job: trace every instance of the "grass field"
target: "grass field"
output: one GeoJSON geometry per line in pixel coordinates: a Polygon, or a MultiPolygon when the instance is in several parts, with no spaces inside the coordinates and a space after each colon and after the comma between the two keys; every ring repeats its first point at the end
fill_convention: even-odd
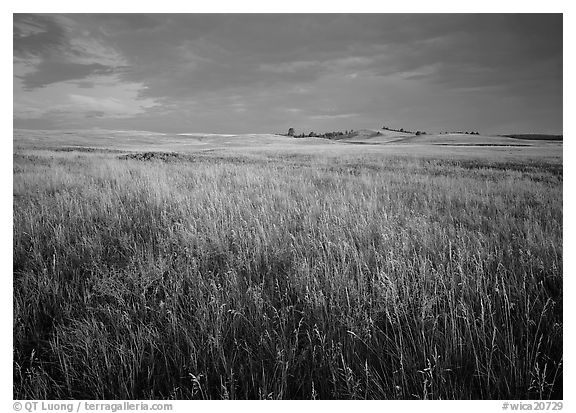
{"type": "Polygon", "coordinates": [[[65,150],[39,145],[41,138],[25,144],[15,140],[14,167],[14,399],[190,399],[366,399],[558,399],[563,397],[562,146],[491,148],[469,148],[417,145],[379,146],[315,142],[276,144],[265,147],[180,151],[183,146],[158,148],[165,154],[138,155],[121,145],[90,145],[101,149],[83,152],[60,141],[65,150]]]}

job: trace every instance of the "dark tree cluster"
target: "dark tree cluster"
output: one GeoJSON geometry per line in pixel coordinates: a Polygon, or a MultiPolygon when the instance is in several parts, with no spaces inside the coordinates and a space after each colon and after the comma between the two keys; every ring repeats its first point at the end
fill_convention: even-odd
{"type": "Polygon", "coordinates": [[[339,139],[347,137],[353,136],[355,132],[353,129],[349,130],[341,131],[334,131],[323,133],[317,133],[313,131],[307,134],[303,133],[299,134],[295,134],[294,128],[290,128],[288,132],[287,136],[291,136],[297,138],[312,137],[316,137],[328,139],[339,139]]]}
{"type": "Polygon", "coordinates": [[[385,126],[383,126],[382,129],[385,130],[397,132],[408,133],[415,133],[409,130],[405,130],[404,128],[396,129],[385,126]]]}
{"type": "Polygon", "coordinates": [[[475,135],[479,135],[481,134],[477,131],[454,131],[450,132],[446,131],[441,133],[442,134],[447,134],[451,133],[460,134],[475,135]]]}

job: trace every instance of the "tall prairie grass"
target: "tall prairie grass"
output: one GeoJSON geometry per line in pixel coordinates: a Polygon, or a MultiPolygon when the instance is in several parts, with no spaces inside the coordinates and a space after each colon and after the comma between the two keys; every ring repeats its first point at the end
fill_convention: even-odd
{"type": "Polygon", "coordinates": [[[53,153],[49,156],[14,155],[14,397],[18,399],[166,399],[266,399],[429,399],[562,398],[562,166],[533,163],[527,165],[410,158],[341,158],[328,160],[318,156],[197,158],[159,161],[120,159],[114,154],[53,153]]]}

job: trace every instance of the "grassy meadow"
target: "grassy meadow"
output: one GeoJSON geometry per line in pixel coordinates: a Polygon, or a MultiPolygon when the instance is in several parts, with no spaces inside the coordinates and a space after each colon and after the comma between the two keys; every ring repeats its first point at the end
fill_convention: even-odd
{"type": "Polygon", "coordinates": [[[308,149],[297,152],[218,152],[139,156],[104,150],[92,151],[14,151],[13,266],[14,399],[562,399],[563,344],[562,159],[390,155],[350,145],[341,154],[326,156],[308,149]]]}

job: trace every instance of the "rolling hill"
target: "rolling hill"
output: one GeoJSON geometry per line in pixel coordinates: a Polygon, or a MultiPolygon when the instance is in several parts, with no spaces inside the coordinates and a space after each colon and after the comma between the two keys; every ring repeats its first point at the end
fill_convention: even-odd
{"type": "Polygon", "coordinates": [[[524,137],[508,136],[486,135],[475,135],[460,133],[432,134],[426,134],[418,135],[410,133],[371,129],[359,130],[356,135],[350,138],[341,139],[339,142],[355,144],[375,144],[373,145],[391,144],[395,145],[400,144],[404,145],[408,144],[429,145],[458,146],[500,146],[505,147],[536,146],[550,144],[558,144],[558,140],[529,140],[524,137]]]}
{"type": "Polygon", "coordinates": [[[191,152],[236,147],[296,146],[309,145],[328,145],[334,143],[328,140],[319,138],[302,138],[296,139],[285,136],[273,134],[224,134],[202,133],[183,133],[179,134],[142,131],[128,131],[96,129],[92,130],[26,130],[18,129],[14,131],[13,140],[15,148],[51,149],[56,148],[85,148],[108,149],[127,151],[139,150],[154,151],[176,151],[191,152]]]}

